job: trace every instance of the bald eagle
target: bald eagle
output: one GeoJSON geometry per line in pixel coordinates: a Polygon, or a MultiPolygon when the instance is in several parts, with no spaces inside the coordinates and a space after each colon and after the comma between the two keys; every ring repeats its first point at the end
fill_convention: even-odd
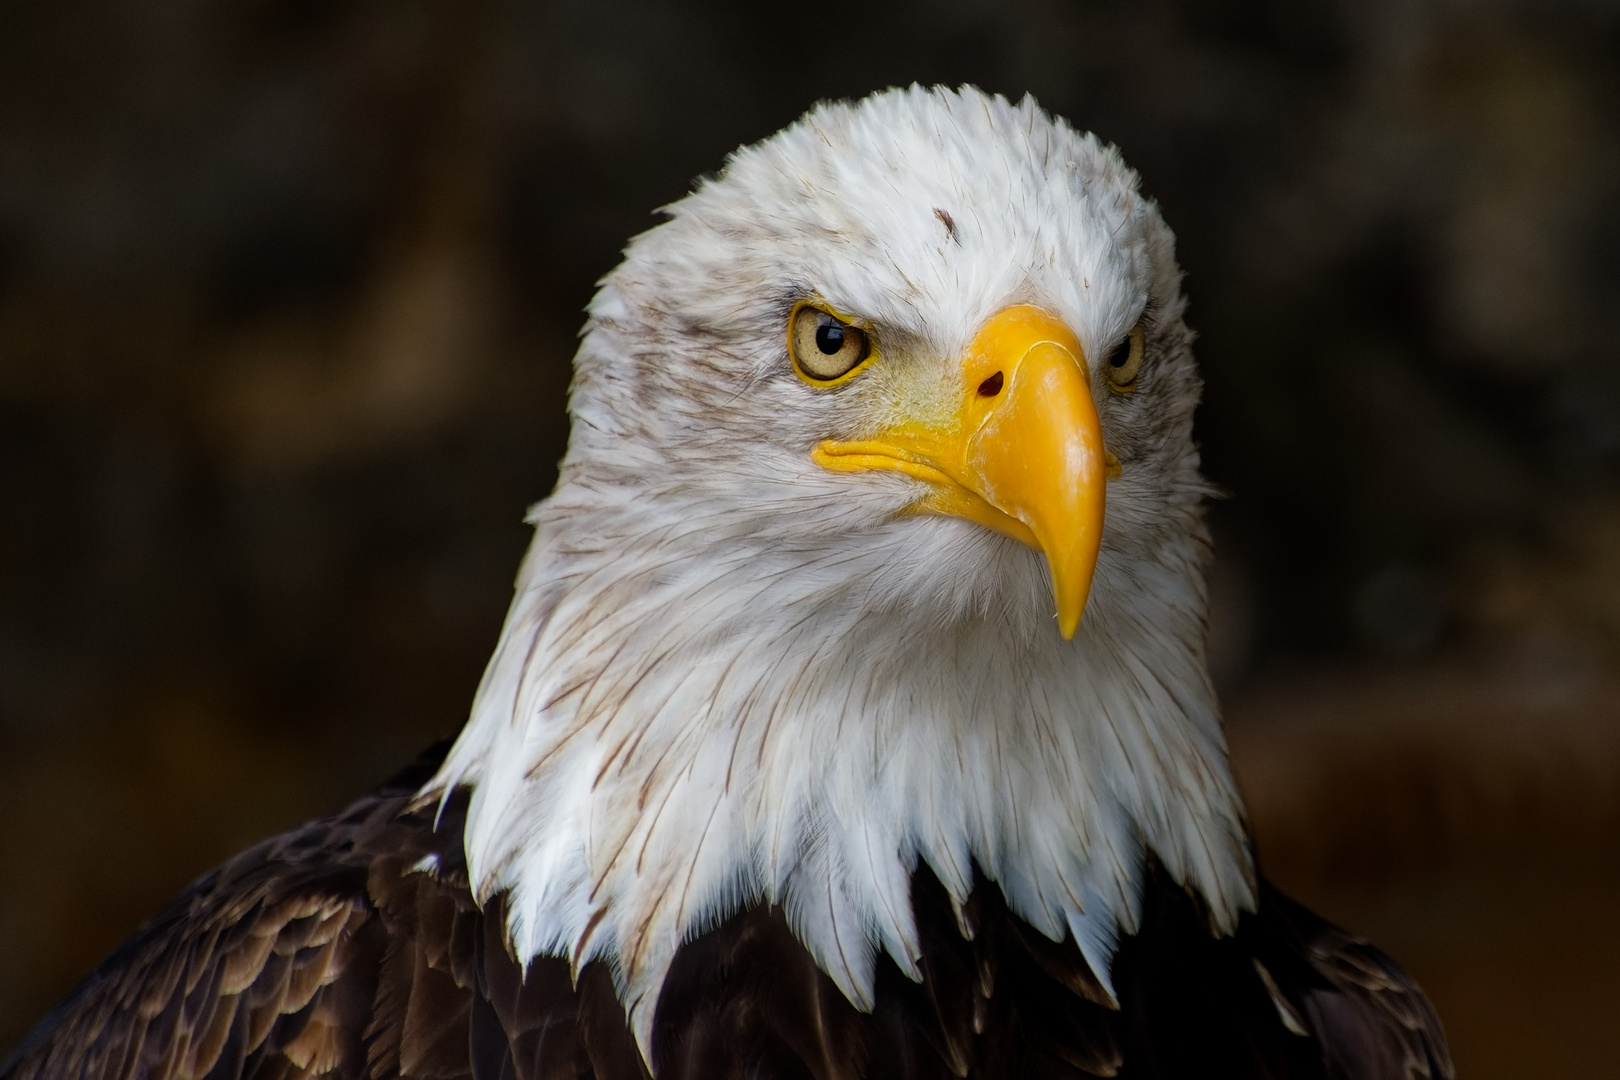
{"type": "Polygon", "coordinates": [[[535,532],[500,640],[461,734],[350,807],[262,843],[200,879],[99,967],[0,1066],[3,1080],[703,1078],[1453,1077],[1433,1009],[1396,963],[1275,892],[1259,879],[1204,657],[1207,538],[1191,419],[1199,394],[1172,234],[1116,151],[1038,108],[975,91],[912,88],[818,107],[788,129],[743,150],[631,243],[590,304],[569,404],[573,431],[555,491],[530,513],[535,532]]]}

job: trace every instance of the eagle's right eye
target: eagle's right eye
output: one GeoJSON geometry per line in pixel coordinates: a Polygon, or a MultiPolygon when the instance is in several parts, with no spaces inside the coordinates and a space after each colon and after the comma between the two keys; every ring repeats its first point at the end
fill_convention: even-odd
{"type": "Polygon", "coordinates": [[[1142,365],[1144,349],[1144,335],[1142,326],[1139,322],[1114,349],[1108,358],[1107,376],[1114,389],[1126,393],[1133,389],[1142,365]]]}
{"type": "Polygon", "coordinates": [[[872,346],[869,334],[822,309],[809,304],[801,304],[794,311],[791,320],[789,344],[795,370],[810,384],[823,386],[830,385],[852,375],[860,365],[871,357],[872,346]]]}

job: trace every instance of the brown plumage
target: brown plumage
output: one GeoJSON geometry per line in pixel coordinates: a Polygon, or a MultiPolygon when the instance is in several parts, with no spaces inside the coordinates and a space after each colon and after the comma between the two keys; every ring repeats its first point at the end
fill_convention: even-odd
{"type": "MultiPolygon", "coordinates": [[[[1157,873],[1146,891],[1142,931],[1122,943],[1113,967],[1116,1007],[1070,940],[1055,944],[1008,913],[998,889],[983,880],[960,913],[929,871],[912,879],[925,979],[915,984],[884,960],[874,1011],[859,1013],[815,965],[776,908],[750,908],[686,945],[677,956],[655,1015],[653,1058],[659,1080],[718,1080],[751,1077],[803,1080],[1246,1076],[1401,1080],[1455,1076],[1438,1022],[1422,993],[1388,957],[1269,889],[1233,937],[1215,938],[1190,894],[1157,873]]],[[[468,888],[460,841],[464,800],[453,798],[435,831],[432,807],[412,809],[412,798],[443,755],[439,747],[369,797],[245,852],[192,886],[85,980],[0,1067],[0,1080],[296,1080],[309,1077],[439,1080],[644,1080],[648,1076],[603,963],[588,964],[575,987],[564,960],[541,958],[521,973],[506,943],[501,901],[479,910],[468,888]]]]}
{"type": "Polygon", "coordinates": [[[195,885],[107,962],[0,1067],[0,1080],[456,1080],[886,1080],[1243,1077],[1436,1080],[1453,1074],[1433,1010],[1393,962],[1259,885],[1204,659],[1206,535],[1191,424],[1198,387],[1170,233],[1116,153],[1023,102],[918,87],[821,109],[733,161],[633,244],[592,304],[570,400],[577,422],[556,492],[530,515],[537,529],[502,637],[461,737],[365,800],[243,854],[195,885]]]}

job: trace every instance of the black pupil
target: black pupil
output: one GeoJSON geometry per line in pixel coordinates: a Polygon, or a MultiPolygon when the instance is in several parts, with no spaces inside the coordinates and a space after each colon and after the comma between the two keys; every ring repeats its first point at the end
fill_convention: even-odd
{"type": "Polygon", "coordinates": [[[837,353],[843,348],[845,341],[844,327],[834,322],[828,322],[819,326],[816,331],[816,343],[819,350],[827,355],[833,355],[837,353]]]}
{"type": "Polygon", "coordinates": [[[1129,360],[1131,351],[1131,342],[1128,336],[1111,354],[1110,363],[1115,369],[1123,368],[1129,360]]]}

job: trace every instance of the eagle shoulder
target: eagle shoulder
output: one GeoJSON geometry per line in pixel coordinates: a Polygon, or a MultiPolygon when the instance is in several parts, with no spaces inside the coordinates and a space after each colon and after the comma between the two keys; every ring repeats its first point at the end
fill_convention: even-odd
{"type": "Polygon", "coordinates": [[[479,911],[467,886],[460,839],[465,799],[455,799],[435,825],[435,807],[414,809],[411,801],[444,756],[441,745],[372,793],[336,814],[315,820],[249,849],[194,883],[90,974],[0,1065],[0,1080],[220,1080],[387,1077],[490,1080],[531,1074],[511,1064],[520,1053],[544,1075],[644,1078],[645,1071],[599,1055],[593,1060],[587,1011],[618,1011],[611,985],[574,989],[562,962],[536,963],[525,981],[504,945],[501,911],[479,911]]]}
{"type": "MultiPolygon", "coordinates": [[[[1196,895],[1155,867],[1146,877],[1138,932],[1120,942],[1106,987],[1071,938],[1053,942],[1011,913],[997,885],[979,876],[968,902],[959,906],[930,870],[919,866],[910,885],[920,947],[915,981],[886,957],[879,963],[873,1009],[856,1009],[801,944],[780,906],[753,906],[734,913],[678,950],[656,1010],[651,1053],[658,1080],[758,1077],[813,1080],[1230,1076],[1452,1080],[1454,1070],[1433,1008],[1405,972],[1372,946],[1322,920],[1269,886],[1232,936],[1216,935],[1196,895]]],[[[650,1079],[606,963],[588,963],[575,979],[566,960],[542,956],[521,969],[509,946],[503,896],[479,907],[469,887],[462,847],[466,792],[455,792],[442,811],[412,802],[444,752],[437,747],[374,794],[242,853],[191,886],[90,975],[0,1066],[0,1080],[285,1080],[413,1077],[428,1080],[650,1079]]]]}
{"type": "Polygon", "coordinates": [[[1284,998],[1278,1009],[1294,1009],[1294,1017],[1320,1039],[1326,1075],[1334,1080],[1384,1080],[1454,1080],[1456,1072],[1438,1015],[1422,990],[1400,965],[1365,939],[1335,926],[1267,883],[1263,886],[1261,910],[1250,933],[1258,967],[1262,955],[1274,957],[1276,966],[1289,977],[1286,989],[1266,969],[1261,971],[1274,995],[1284,998]]]}

